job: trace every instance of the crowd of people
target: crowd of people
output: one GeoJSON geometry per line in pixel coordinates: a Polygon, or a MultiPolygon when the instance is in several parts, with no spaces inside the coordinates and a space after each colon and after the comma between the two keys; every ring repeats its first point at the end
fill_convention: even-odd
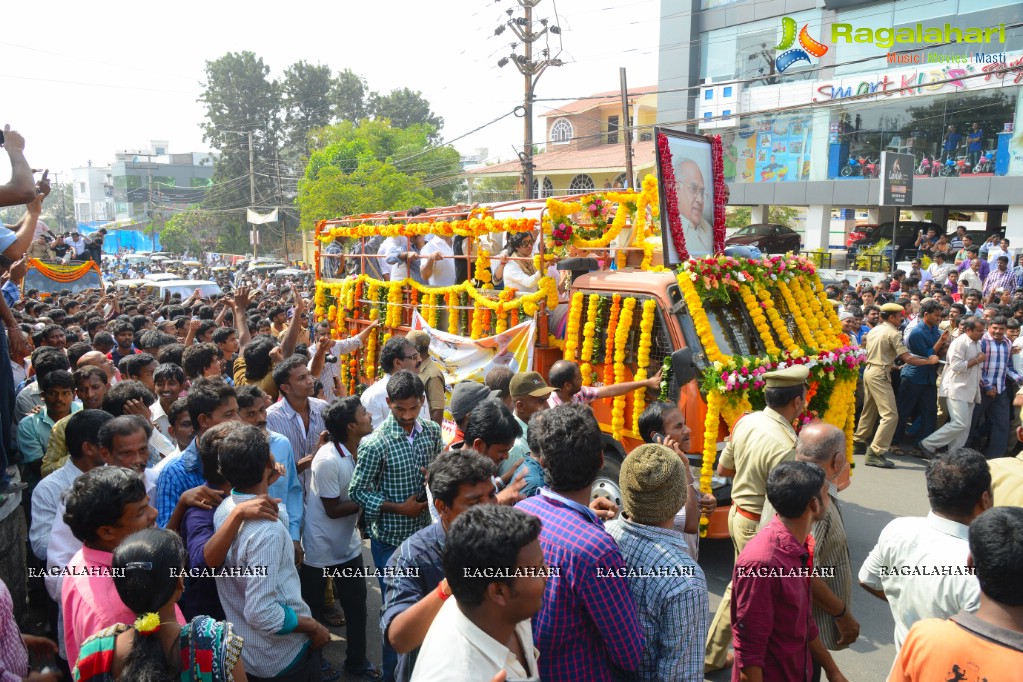
{"type": "MultiPolygon", "coordinates": [[[[639,382],[584,387],[578,364],[559,360],[546,373],[492,369],[482,383],[468,380],[447,388],[424,333],[390,337],[380,350],[380,378],[360,395],[345,395],[337,359],[364,345],[374,325],[347,339],[310,319],[308,291],[234,288],[226,295],[153,298],[142,292],[61,292],[44,300],[4,285],[0,350],[11,355],[0,374],[0,680],[333,680],[343,674],[322,653],[343,627],[343,672],[366,680],[702,680],[706,670],[732,665],[732,680],[845,680],[831,653],[856,642],[861,628],[850,609],[854,573],[835,484],[847,466],[845,432],[822,422],[792,428],[807,404],[808,372],[802,365],[765,374],[766,409],[740,418],[719,460],[717,473],[733,479],[729,526],[736,556],[732,582],[711,621],[707,581],[699,562],[699,517],[715,512],[717,499],[701,492],[688,461],[690,426],[674,403],[650,402],[635,425],[644,443],[626,456],[620,471],[621,506],[592,492],[604,462],[604,438],[589,403],[660,384],[660,374],[639,382]],[[374,581],[382,596],[379,615],[368,607],[374,581]],[[379,625],[382,650],[370,651],[368,632],[379,625]],[[441,428],[447,411],[454,421],[453,439],[441,428]]],[[[1023,625],[1023,511],[1020,496],[1023,460],[986,459],[962,439],[961,384],[989,398],[972,435],[993,455],[1008,451],[997,396],[1011,387],[986,369],[1000,352],[1002,374],[1016,356],[995,332],[1008,324],[1001,297],[931,298],[904,277],[893,286],[832,291],[847,333],[868,348],[862,420],[878,414],[883,425],[856,432],[875,462],[889,462],[885,433],[923,440],[930,514],[889,523],[856,575],[861,586],[890,604],[898,653],[891,680],[926,680],[954,669],[1002,680],[1021,662],[1023,625]],[[937,357],[947,357],[941,380],[949,442],[931,442],[930,401],[919,396],[893,417],[879,389],[896,357],[904,360],[902,385],[937,389],[937,357]],[[899,291],[911,318],[903,332],[899,291]]],[[[16,131],[4,132],[15,175],[0,191],[3,204],[42,203],[16,131]]],[[[0,233],[0,267],[10,269],[30,246],[29,220],[0,233]]]]}

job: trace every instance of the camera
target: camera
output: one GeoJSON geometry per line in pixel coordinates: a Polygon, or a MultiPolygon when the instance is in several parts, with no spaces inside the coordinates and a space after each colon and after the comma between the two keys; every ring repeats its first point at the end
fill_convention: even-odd
{"type": "Polygon", "coordinates": [[[325,356],[324,361],[328,363],[336,363],[338,362],[338,358],[337,356],[330,353],[329,353],[325,356]]]}

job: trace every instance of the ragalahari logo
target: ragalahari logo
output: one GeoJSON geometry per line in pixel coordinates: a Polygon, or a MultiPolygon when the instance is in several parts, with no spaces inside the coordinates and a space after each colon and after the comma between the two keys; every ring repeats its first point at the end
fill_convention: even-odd
{"type": "Polygon", "coordinates": [[[790,49],[796,40],[796,32],[797,24],[795,20],[790,17],[782,17],[782,24],[783,35],[781,43],[776,46],[775,50],[785,50],[777,56],[775,64],[777,73],[783,73],[796,62],[803,61],[812,63],[810,56],[820,58],[828,52],[829,48],[811,37],[808,32],[808,24],[805,24],[799,32],[798,38],[801,48],[790,49]]]}

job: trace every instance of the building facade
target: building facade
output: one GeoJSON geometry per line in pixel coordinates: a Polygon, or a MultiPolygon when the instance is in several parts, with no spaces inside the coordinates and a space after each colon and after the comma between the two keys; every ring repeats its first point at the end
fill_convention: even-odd
{"type": "Polygon", "coordinates": [[[753,222],[764,222],[769,205],[807,206],[804,249],[840,247],[851,221],[831,219],[843,209],[869,209],[873,223],[892,219],[895,209],[878,209],[880,183],[871,167],[885,150],[914,155],[913,218],[945,223],[950,211],[973,212],[993,231],[1005,225],[1009,238],[1023,244],[1023,198],[1018,189],[1023,171],[1023,3],[1013,0],[690,0],[692,12],[680,12],[674,3],[662,3],[660,40],[658,124],[722,136],[732,204],[754,206],[753,222]],[[930,170],[935,162],[952,165],[940,175],[930,170]]]}
{"type": "MultiPolygon", "coordinates": [[[[620,92],[614,91],[595,94],[585,99],[576,100],[540,115],[544,122],[545,139],[536,143],[538,152],[533,155],[534,175],[532,196],[538,198],[616,188],[620,189],[626,186],[623,113],[620,92]]],[[[656,85],[629,89],[628,101],[632,140],[633,170],[637,179],[655,171],[654,146],[651,128],[657,118],[657,102],[656,85]]],[[[483,178],[521,178],[522,162],[515,160],[467,170],[466,176],[470,185],[470,198],[474,183],[483,178]]],[[[521,190],[509,191],[508,199],[520,198],[521,190]]],[[[477,199],[483,201],[494,200],[491,195],[477,199]]],[[[635,178],[632,187],[639,186],[635,178]]]]}

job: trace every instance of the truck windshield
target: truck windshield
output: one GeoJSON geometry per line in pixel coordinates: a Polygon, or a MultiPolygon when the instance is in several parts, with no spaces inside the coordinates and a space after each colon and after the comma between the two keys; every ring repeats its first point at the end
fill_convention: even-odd
{"type": "MultiPolygon", "coordinates": [[[[743,356],[762,355],[766,350],[741,301],[736,300],[725,304],[712,301],[704,301],[704,306],[715,341],[722,354],[729,356],[738,354],[743,356]]],[[[683,298],[677,286],[673,285],[668,289],[673,303],[672,311],[676,313],[688,347],[693,350],[698,367],[705,368],[709,363],[683,298]]]]}

